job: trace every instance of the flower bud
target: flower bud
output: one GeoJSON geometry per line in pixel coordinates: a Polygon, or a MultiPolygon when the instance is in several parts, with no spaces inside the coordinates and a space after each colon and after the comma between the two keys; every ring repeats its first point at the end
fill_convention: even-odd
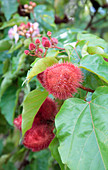
{"type": "Polygon", "coordinates": [[[32,4],[33,9],[35,6],[36,8],[36,3],[34,1],[32,4]]]}
{"type": "Polygon", "coordinates": [[[40,44],[41,43],[39,39],[36,39],[35,42],[36,44],[40,44]]]}
{"type": "Polygon", "coordinates": [[[39,48],[40,49],[36,50],[36,53],[43,53],[43,49],[39,48]]]}
{"type": "Polygon", "coordinates": [[[32,43],[30,43],[29,46],[29,50],[35,50],[36,46],[32,43]]]}
{"type": "Polygon", "coordinates": [[[30,53],[29,50],[25,50],[24,53],[27,55],[30,53]]]}
{"type": "Polygon", "coordinates": [[[47,34],[50,38],[51,37],[52,33],[49,31],[48,30],[47,34]]]}
{"type": "Polygon", "coordinates": [[[57,45],[58,44],[58,40],[55,38],[51,38],[51,41],[52,45],[57,45]]]}
{"type": "Polygon", "coordinates": [[[42,43],[43,47],[48,48],[52,47],[51,46],[51,44],[49,40],[46,40],[42,43]]]}
{"type": "Polygon", "coordinates": [[[28,7],[28,4],[25,4],[24,7],[26,9],[28,9],[29,5],[28,7]]]}

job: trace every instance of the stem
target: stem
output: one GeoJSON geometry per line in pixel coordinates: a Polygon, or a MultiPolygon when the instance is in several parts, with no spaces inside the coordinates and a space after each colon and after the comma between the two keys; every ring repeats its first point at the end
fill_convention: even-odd
{"type": "Polygon", "coordinates": [[[36,17],[33,9],[32,13],[34,18],[35,23],[36,21],[36,17]]]}
{"type": "Polygon", "coordinates": [[[77,52],[76,48],[74,48],[75,51],[80,61],[80,58],[77,52]]]}
{"type": "Polygon", "coordinates": [[[85,29],[86,31],[90,26],[91,28],[92,22],[94,18],[97,13],[97,9],[93,15],[91,15],[91,18],[85,29]]]}
{"type": "Polygon", "coordinates": [[[96,90],[93,90],[89,88],[87,88],[81,85],[80,88],[88,92],[92,92],[92,93],[96,90]]]}
{"type": "Polygon", "coordinates": [[[19,170],[21,170],[25,165],[29,164],[29,160],[28,162],[27,158],[29,154],[30,150],[28,150],[25,155],[24,158],[24,159],[21,163],[18,169],[19,170]]]}
{"type": "Polygon", "coordinates": [[[45,57],[48,49],[46,49],[44,54],[44,58],[45,57]]]}
{"type": "Polygon", "coordinates": [[[61,48],[61,47],[60,47],[55,46],[51,48],[56,48],[61,50],[65,50],[65,48],[61,48]]]}

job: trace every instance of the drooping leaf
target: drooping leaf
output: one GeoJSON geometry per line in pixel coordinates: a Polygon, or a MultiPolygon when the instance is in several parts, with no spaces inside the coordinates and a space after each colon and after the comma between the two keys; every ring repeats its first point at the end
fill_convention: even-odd
{"type": "Polygon", "coordinates": [[[106,82],[108,83],[108,63],[104,61],[104,60],[100,55],[96,54],[92,55],[88,55],[82,58],[80,63],[80,67],[85,69],[91,72],[92,72],[97,75],[106,82]]]}
{"type": "Polygon", "coordinates": [[[59,112],[56,117],[55,123],[57,130],[57,136],[59,140],[60,145],[58,149],[61,157],[62,162],[72,170],[76,169],[80,169],[87,170],[85,169],[99,170],[103,170],[108,169],[108,118],[107,120],[108,114],[108,87],[99,87],[95,93],[93,94],[91,103],[86,102],[80,99],[74,98],[67,99],[62,106],[59,112]]]}
{"type": "Polygon", "coordinates": [[[48,67],[52,66],[54,64],[58,63],[58,60],[53,57],[47,57],[43,58],[37,61],[33,66],[33,67],[27,76],[27,80],[31,79],[38,74],[42,72],[48,67]]]}
{"type": "Polygon", "coordinates": [[[19,89],[17,92],[17,87],[15,86],[10,86],[5,92],[2,97],[1,100],[0,106],[1,108],[1,112],[4,116],[6,120],[7,120],[10,125],[13,125],[14,115],[15,111],[18,98],[19,89]]]}
{"type": "Polygon", "coordinates": [[[44,90],[45,91],[41,91],[36,89],[36,90],[31,91],[27,96],[23,103],[23,107],[22,120],[22,134],[24,135],[26,131],[32,127],[32,125],[34,118],[40,107],[48,95],[48,92],[44,90]]]}

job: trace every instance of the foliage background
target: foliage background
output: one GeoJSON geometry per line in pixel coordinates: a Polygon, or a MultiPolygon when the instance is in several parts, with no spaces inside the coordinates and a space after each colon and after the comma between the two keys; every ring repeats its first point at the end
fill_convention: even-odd
{"type": "MultiPolygon", "coordinates": [[[[29,84],[21,86],[23,82],[26,78],[27,72],[30,68],[30,66],[34,59],[24,54],[24,50],[28,48],[30,41],[30,39],[21,38],[16,45],[8,36],[8,30],[16,24],[20,26],[20,23],[29,21],[34,22],[34,18],[31,12],[29,17],[27,16],[20,16],[21,14],[18,10],[19,3],[15,0],[0,0],[0,71],[0,93],[1,97],[0,108],[0,169],[10,169],[14,170],[18,169],[31,170],[64,169],[68,169],[72,167],[71,163],[77,164],[77,157],[76,150],[71,154],[76,157],[76,163],[74,159],[69,162],[65,162],[67,159],[65,151],[67,151],[65,147],[58,152],[57,146],[59,145],[58,140],[62,144],[63,135],[67,133],[69,124],[70,114],[73,116],[72,111],[67,109],[69,104],[77,102],[81,107],[86,104],[88,109],[88,103],[84,102],[85,96],[87,101],[95,99],[98,94],[105,93],[105,97],[98,99],[98,104],[103,107],[102,103],[107,110],[108,102],[107,101],[108,93],[108,87],[106,87],[103,91],[100,86],[108,86],[108,75],[105,71],[107,72],[108,68],[108,63],[103,60],[102,57],[108,58],[108,1],[106,0],[66,0],[40,0],[34,1],[37,5],[34,11],[36,19],[40,26],[40,33],[46,36],[47,31],[51,31],[54,37],[58,39],[59,42],[58,47],[65,47],[67,54],[62,53],[58,55],[58,51],[56,50],[50,51],[46,56],[57,56],[59,60],[68,60],[68,56],[71,62],[80,65],[83,71],[85,79],[83,85],[94,90],[99,89],[92,95],[89,91],[86,97],[86,92],[84,90],[80,90],[75,96],[77,98],[68,99],[69,103],[64,103],[63,107],[64,109],[62,114],[58,113],[56,120],[57,136],[51,144],[49,149],[34,153],[28,150],[21,145],[20,134],[18,130],[13,125],[14,117],[18,116],[22,111],[22,102],[29,93],[37,87],[40,89],[42,88],[38,81],[34,77],[29,84]],[[65,116],[65,109],[68,110],[66,120],[64,127],[64,133],[60,133],[62,122],[58,120],[65,116]],[[79,41],[74,49],[71,43],[79,41]],[[99,66],[97,67],[93,67],[94,63],[99,66]],[[94,61],[98,58],[98,63],[94,61]],[[101,37],[103,39],[99,39],[97,36],[101,37]],[[62,59],[66,57],[67,55],[67,59],[62,59]],[[101,52],[103,48],[104,52],[101,52]],[[62,157],[62,163],[60,157],[62,157]],[[101,65],[102,62],[103,68],[101,65]]],[[[105,134],[101,135],[101,138],[107,141],[108,126],[105,134]]],[[[86,160],[87,163],[82,163],[79,168],[84,170],[88,163],[86,160]]],[[[30,2],[27,0],[20,0],[20,6],[30,2]]],[[[94,141],[94,134],[90,128],[91,139],[90,142],[94,141]]],[[[108,162],[107,157],[108,153],[107,151],[103,157],[104,161],[108,162]]],[[[96,166],[91,165],[91,169],[98,170],[97,162],[96,166]]],[[[103,112],[103,110],[95,107],[95,112],[103,112]]],[[[108,124],[106,111],[106,117],[102,117],[107,125],[108,124]]],[[[90,150],[94,150],[92,144],[88,144],[90,150]]],[[[75,148],[80,150],[80,146],[76,144],[75,148]]],[[[102,163],[99,169],[105,169],[102,163]]],[[[108,147],[106,148],[107,143],[103,148],[108,151],[108,147]]],[[[94,100],[91,104],[91,108],[95,102],[94,100]]],[[[90,116],[85,114],[87,120],[90,116]]],[[[76,103],[76,109],[80,109],[76,103]]],[[[76,129],[80,128],[80,122],[76,129]]],[[[105,163],[107,170],[108,168],[108,164],[105,163]]],[[[98,149],[95,144],[96,153],[98,149]]],[[[77,169],[74,166],[72,170],[77,169]]],[[[83,120],[83,124],[85,120],[83,116],[83,120]]],[[[76,116],[79,113],[75,112],[76,116]]],[[[87,158],[88,161],[91,158],[87,158]]],[[[69,159],[71,159],[70,155],[69,159]]]]}

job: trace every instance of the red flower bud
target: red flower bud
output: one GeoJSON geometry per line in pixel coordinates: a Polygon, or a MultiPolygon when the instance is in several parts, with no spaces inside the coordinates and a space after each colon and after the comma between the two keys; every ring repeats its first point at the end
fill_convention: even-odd
{"type": "Polygon", "coordinates": [[[51,46],[51,44],[49,40],[46,40],[42,43],[43,47],[48,48],[52,47],[51,46]]]}
{"type": "Polygon", "coordinates": [[[27,25],[28,29],[31,25],[30,22],[28,22],[27,25]]]}
{"type": "Polygon", "coordinates": [[[52,33],[49,31],[48,30],[47,34],[50,38],[51,37],[52,33]]]}
{"type": "Polygon", "coordinates": [[[40,44],[41,43],[39,39],[36,39],[35,42],[36,44],[40,44]]]}
{"type": "Polygon", "coordinates": [[[39,48],[38,52],[36,49],[36,53],[43,53],[43,49],[39,48]]]}
{"type": "Polygon", "coordinates": [[[30,43],[29,48],[29,50],[35,50],[36,46],[34,45],[36,44],[30,43]]]}
{"type": "Polygon", "coordinates": [[[77,92],[77,88],[79,87],[81,82],[82,82],[82,73],[80,69],[76,66],[75,66],[71,63],[63,63],[59,64],[56,64],[52,66],[47,68],[44,72],[44,76],[43,74],[44,80],[44,85],[48,92],[52,94],[57,98],[61,99],[65,99],[71,97],[73,93],[77,92]]]}
{"type": "Polygon", "coordinates": [[[48,40],[48,38],[46,37],[42,37],[42,42],[46,40],[48,40]]]}
{"type": "Polygon", "coordinates": [[[30,53],[29,50],[25,50],[24,53],[27,55],[30,53]]]}
{"type": "Polygon", "coordinates": [[[33,7],[36,7],[36,3],[34,1],[32,4],[33,7]]]}
{"type": "Polygon", "coordinates": [[[53,46],[54,45],[58,44],[58,40],[55,38],[51,38],[51,42],[53,46]]]}
{"type": "Polygon", "coordinates": [[[29,3],[31,6],[33,2],[31,1],[29,3]]]}
{"type": "Polygon", "coordinates": [[[14,119],[14,122],[13,122],[16,127],[21,131],[22,118],[22,115],[19,115],[18,117],[14,119]]]}

